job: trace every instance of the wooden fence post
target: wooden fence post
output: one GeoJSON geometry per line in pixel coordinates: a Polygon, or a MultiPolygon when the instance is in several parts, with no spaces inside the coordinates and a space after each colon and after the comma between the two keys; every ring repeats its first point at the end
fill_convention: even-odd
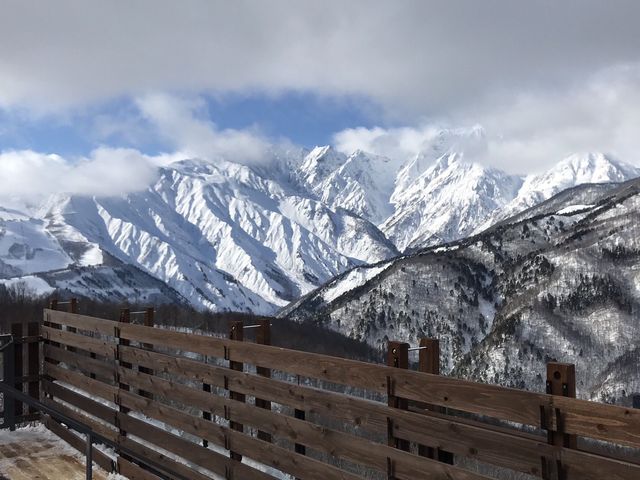
{"type": "MultiPolygon", "coordinates": [[[[576,388],[575,365],[566,363],[551,362],[547,364],[547,394],[576,398],[576,388]]],[[[577,436],[565,434],[563,430],[563,423],[560,417],[562,413],[557,410],[555,411],[557,428],[556,431],[549,432],[549,443],[555,445],[563,446],[567,448],[577,448],[577,436]]]]}
{"type": "MultiPolygon", "coordinates": [[[[24,385],[23,381],[24,371],[23,357],[24,353],[24,344],[22,340],[23,334],[23,323],[15,323],[11,325],[11,333],[14,339],[14,353],[13,357],[14,375],[14,387],[22,392],[24,391],[24,385]]],[[[24,415],[24,403],[16,400],[14,405],[15,419],[18,423],[22,421],[20,417],[24,415]]]]}
{"type": "MultiPolygon", "coordinates": [[[[408,354],[409,344],[395,341],[388,342],[387,365],[395,368],[408,369],[408,354]]],[[[388,406],[402,410],[408,410],[408,400],[395,396],[395,386],[392,378],[387,376],[387,384],[388,406]]],[[[390,446],[406,451],[410,451],[410,442],[406,440],[395,438],[393,432],[393,420],[387,417],[387,424],[388,442],[390,446]]],[[[393,472],[388,472],[390,476],[393,472]]]]}
{"type": "MultiPolygon", "coordinates": [[[[75,298],[71,298],[69,302],[68,303],[68,312],[74,314],[78,313],[78,300],[75,298]]],[[[75,327],[68,326],[67,325],[66,330],[72,333],[77,333],[77,328],[75,327]]],[[[66,349],[71,352],[76,352],[77,350],[75,347],[67,346],[66,349]]]]}
{"type": "MultiPolygon", "coordinates": [[[[440,353],[439,340],[430,338],[421,338],[419,346],[419,362],[418,371],[435,375],[440,375],[440,353]]],[[[430,458],[437,459],[442,462],[453,465],[454,461],[452,453],[436,448],[436,449],[422,445],[418,445],[418,451],[419,455],[430,458]]],[[[441,413],[446,413],[445,409],[441,407],[435,407],[430,405],[427,409],[441,413]]]]}
{"type": "MultiPolygon", "coordinates": [[[[124,368],[132,368],[132,364],[120,361],[120,346],[127,346],[130,344],[129,340],[121,338],[119,327],[116,330],[117,339],[116,337],[116,357],[118,366],[124,368]]],[[[123,308],[121,311],[119,321],[121,323],[130,323],[130,308],[123,308]]],[[[118,412],[121,414],[125,414],[129,413],[129,409],[120,405],[120,399],[116,397],[116,402],[118,406],[118,412]]],[[[125,391],[130,391],[129,385],[120,382],[119,374],[117,380],[118,388],[125,391]]],[[[125,431],[119,427],[119,420],[118,423],[118,428],[120,436],[126,436],[126,431],[125,431]]],[[[117,414],[116,418],[118,418],[117,414]]]]}
{"type": "MultiPolygon", "coordinates": [[[[203,409],[202,414],[202,418],[205,420],[210,421],[212,420],[212,416],[210,412],[208,411],[204,411],[203,409]]],[[[202,388],[203,391],[207,393],[211,393],[211,385],[206,383],[203,383],[202,388]]],[[[208,446],[208,440],[204,438],[203,437],[202,442],[203,447],[207,448],[208,446]]],[[[207,361],[207,356],[205,354],[203,361],[206,365],[207,361]]]]}
{"type": "MultiPolygon", "coordinates": [[[[229,340],[243,341],[243,321],[236,321],[231,324],[229,335],[229,340]]],[[[228,354],[229,368],[235,371],[243,372],[243,363],[231,360],[228,354]]],[[[232,391],[227,388],[230,391],[230,399],[241,402],[245,402],[245,395],[237,392],[232,391]]],[[[230,429],[243,433],[244,431],[243,425],[234,421],[230,421],[230,429]]],[[[230,458],[242,462],[242,455],[230,450],[230,458]]],[[[228,381],[226,381],[227,385],[224,386],[228,387],[228,381]]]]}
{"type": "MultiPolygon", "coordinates": [[[[575,365],[566,363],[551,362],[547,364],[547,375],[546,390],[548,394],[574,398],[576,397],[576,388],[575,365]]],[[[555,416],[555,431],[548,430],[548,443],[555,446],[576,449],[577,447],[577,436],[564,433],[564,423],[560,409],[555,408],[550,414],[555,416]]],[[[560,459],[555,460],[555,464],[546,459],[543,462],[543,478],[548,478],[551,471],[555,469],[557,479],[565,479],[564,470],[560,459]]]]}
{"type": "MultiPolygon", "coordinates": [[[[30,378],[28,385],[28,394],[33,398],[40,400],[40,341],[33,341],[33,337],[40,337],[40,322],[30,322],[27,326],[27,335],[32,338],[32,342],[28,346],[28,369],[27,374],[30,378]]],[[[30,406],[29,411],[30,414],[34,414],[39,411],[35,408],[30,406]]]]}
{"type": "MultiPolygon", "coordinates": [[[[259,326],[256,335],[256,344],[271,345],[271,319],[262,319],[258,321],[259,326]]],[[[256,407],[271,410],[271,401],[256,397],[255,402],[256,407]]],[[[267,378],[271,378],[271,369],[264,367],[256,366],[256,371],[257,375],[267,378]]],[[[265,431],[258,430],[257,435],[258,438],[265,441],[270,442],[272,441],[272,435],[265,431]]]]}
{"type": "MultiPolygon", "coordinates": [[[[49,309],[53,310],[57,310],[58,308],[58,300],[54,298],[54,299],[51,300],[49,305],[49,309]]],[[[44,324],[52,328],[58,329],[62,329],[62,326],[58,324],[49,324],[48,322],[44,322],[44,324]]],[[[53,346],[58,347],[61,345],[57,342],[47,341],[49,343],[53,346]]],[[[58,364],[60,362],[54,362],[54,364],[58,364]]]]}
{"type": "MultiPolygon", "coordinates": [[[[144,317],[144,325],[148,327],[154,327],[154,315],[155,311],[153,307],[150,307],[145,310],[144,317]]],[[[146,374],[154,375],[153,369],[147,367],[139,366],[139,371],[146,374]]],[[[139,395],[153,400],[153,395],[149,392],[139,389],[139,395]]],[[[148,349],[153,349],[153,345],[148,343],[142,343],[141,346],[148,349]]]]}

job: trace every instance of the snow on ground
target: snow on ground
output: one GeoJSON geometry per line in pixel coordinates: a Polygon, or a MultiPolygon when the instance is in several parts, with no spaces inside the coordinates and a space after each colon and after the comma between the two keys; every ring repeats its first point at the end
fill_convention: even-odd
{"type": "Polygon", "coordinates": [[[594,207],[594,205],[586,205],[578,204],[576,205],[572,205],[564,208],[556,212],[557,215],[571,215],[575,213],[590,209],[594,207]]]}
{"type": "Polygon", "coordinates": [[[36,296],[51,294],[55,289],[52,287],[42,278],[30,275],[30,276],[19,277],[7,279],[0,279],[0,284],[2,284],[9,288],[23,283],[30,292],[29,293],[33,292],[36,296]]]}
{"type": "MultiPolygon", "coordinates": [[[[12,432],[5,429],[0,431],[0,446],[10,444],[19,444],[44,446],[48,446],[36,452],[31,451],[28,456],[31,458],[39,457],[46,458],[58,458],[62,456],[68,456],[78,460],[83,466],[85,463],[85,456],[45,427],[44,424],[40,423],[19,428],[12,432]]],[[[17,461],[26,459],[19,457],[0,458],[0,472],[7,472],[17,467],[17,461]]],[[[114,473],[110,473],[107,478],[109,480],[128,480],[124,476],[114,473]]]]}
{"type": "Polygon", "coordinates": [[[59,269],[66,267],[73,262],[56,240],[46,229],[43,221],[35,219],[30,219],[26,221],[8,221],[0,220],[0,261],[14,268],[22,274],[28,274],[59,269]]]}
{"type": "Polygon", "coordinates": [[[386,269],[390,265],[390,261],[379,266],[371,267],[358,267],[349,272],[342,278],[336,281],[324,292],[323,296],[324,300],[328,303],[350,290],[362,285],[386,269]]]}
{"type": "Polygon", "coordinates": [[[460,247],[460,245],[454,245],[450,246],[444,246],[436,248],[430,251],[430,252],[435,253],[439,253],[458,250],[460,247]]]}

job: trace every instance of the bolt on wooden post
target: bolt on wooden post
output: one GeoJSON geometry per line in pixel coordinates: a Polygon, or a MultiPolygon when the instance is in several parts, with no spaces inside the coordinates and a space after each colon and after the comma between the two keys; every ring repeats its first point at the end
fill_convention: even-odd
{"type": "MultiPolygon", "coordinates": [[[[242,341],[244,337],[243,332],[243,322],[237,321],[232,323],[229,334],[229,340],[242,341]]],[[[243,370],[243,363],[235,361],[232,361],[229,357],[229,368],[232,370],[242,372],[243,370]]],[[[229,390],[231,399],[240,402],[245,402],[245,395],[240,393],[229,390]]],[[[242,424],[234,421],[230,421],[230,429],[240,432],[244,432],[244,428],[242,424]]],[[[235,460],[242,461],[242,455],[230,450],[230,457],[235,460]]]]}
{"type": "MultiPolygon", "coordinates": [[[[409,344],[395,341],[388,342],[387,365],[395,368],[408,369],[408,356],[409,344]]],[[[387,377],[388,406],[402,410],[408,410],[408,400],[395,396],[395,385],[392,377],[387,377]]],[[[395,438],[393,431],[393,419],[387,418],[388,438],[388,444],[401,450],[410,451],[410,444],[407,440],[395,438]]]]}

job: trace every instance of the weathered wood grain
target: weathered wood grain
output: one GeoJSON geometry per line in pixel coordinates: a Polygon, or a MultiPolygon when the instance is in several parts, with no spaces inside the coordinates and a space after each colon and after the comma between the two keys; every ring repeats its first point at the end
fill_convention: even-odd
{"type": "Polygon", "coordinates": [[[115,336],[115,329],[118,325],[118,322],[89,316],[48,309],[44,309],[44,320],[52,324],[63,325],[74,327],[78,329],[97,334],[102,334],[111,336],[115,336]]]}
{"type": "Polygon", "coordinates": [[[118,393],[118,388],[91,378],[81,373],[72,371],[51,363],[45,361],[44,366],[44,374],[54,379],[67,383],[92,395],[98,396],[111,402],[116,402],[118,393]]]}
{"type": "Polygon", "coordinates": [[[43,338],[48,341],[53,341],[67,346],[71,346],[99,355],[110,358],[115,358],[116,347],[114,343],[109,341],[80,334],[56,329],[48,326],[42,326],[42,332],[43,338]]]}
{"type": "Polygon", "coordinates": [[[93,374],[101,377],[101,380],[107,380],[112,383],[115,382],[115,360],[109,359],[104,360],[90,357],[76,352],[70,352],[61,348],[49,344],[43,346],[43,353],[45,358],[64,363],[68,366],[75,368],[86,374],[93,374]]]}

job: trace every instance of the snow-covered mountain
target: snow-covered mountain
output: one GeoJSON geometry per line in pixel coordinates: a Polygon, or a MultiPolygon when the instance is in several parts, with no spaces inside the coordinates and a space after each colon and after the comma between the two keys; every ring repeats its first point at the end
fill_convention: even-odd
{"type": "Polygon", "coordinates": [[[306,157],[296,173],[299,182],[323,202],[333,208],[344,208],[359,215],[378,225],[391,214],[393,210],[390,199],[394,186],[395,172],[398,167],[397,163],[386,157],[358,151],[349,156],[337,152],[330,146],[314,148],[306,157]]]}
{"type": "Polygon", "coordinates": [[[249,166],[218,159],[214,162],[184,160],[160,169],[156,182],[144,191],[114,198],[99,198],[59,195],[25,209],[0,208],[0,281],[7,283],[26,276],[38,291],[56,288],[97,295],[91,286],[91,275],[118,276],[127,265],[136,269],[136,275],[115,289],[121,297],[126,291],[141,300],[157,293],[157,280],[173,292],[163,297],[183,299],[200,308],[270,313],[355,266],[387,260],[402,251],[406,252],[463,238],[486,228],[565,189],[582,183],[622,181],[640,175],[640,171],[601,154],[573,155],[547,172],[523,178],[474,162],[486,148],[485,132],[479,127],[468,129],[435,129],[419,154],[405,161],[358,151],[346,155],[329,146],[305,149],[268,148],[262,162],[249,166]]]}
{"type": "Polygon", "coordinates": [[[463,154],[452,152],[443,155],[431,166],[413,180],[402,190],[396,190],[392,198],[395,208],[394,213],[381,224],[380,228],[400,251],[421,246],[437,244],[467,236],[477,228],[478,222],[503,206],[513,198],[523,182],[519,177],[507,175],[503,172],[474,163],[465,162],[463,154]]]}
{"type": "Polygon", "coordinates": [[[640,178],[621,184],[584,185],[572,188],[475,236],[445,245],[428,248],[374,265],[358,267],[341,275],[282,311],[281,315],[296,320],[325,326],[382,348],[388,340],[401,340],[415,345],[421,336],[440,338],[444,373],[544,392],[545,362],[552,360],[576,363],[579,396],[606,401],[629,402],[629,394],[640,391],[639,359],[640,322],[640,178]]]}
{"type": "Polygon", "coordinates": [[[548,171],[526,177],[516,196],[508,203],[495,210],[476,230],[478,232],[502,220],[512,216],[544,201],[564,190],[581,184],[611,183],[622,182],[640,176],[640,169],[616,160],[601,153],[584,153],[570,155],[548,171]]]}
{"type": "Polygon", "coordinates": [[[344,209],[331,209],[321,202],[258,174],[250,167],[220,160],[214,164],[196,161],[181,161],[161,170],[157,181],[148,190],[116,198],[93,198],[62,195],[51,199],[42,207],[38,218],[17,217],[4,220],[0,259],[9,277],[66,268],[70,265],[83,266],[102,265],[105,253],[125,264],[134,265],[154,278],[160,280],[196,306],[217,310],[250,310],[254,312],[269,313],[355,265],[391,257],[398,252],[372,223],[344,209]]]}

